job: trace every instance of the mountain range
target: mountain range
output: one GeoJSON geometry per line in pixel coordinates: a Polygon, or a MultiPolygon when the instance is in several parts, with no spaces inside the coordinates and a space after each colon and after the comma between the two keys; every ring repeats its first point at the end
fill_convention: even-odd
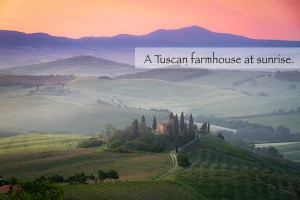
{"type": "Polygon", "coordinates": [[[6,48],[10,49],[23,47],[42,48],[89,48],[94,47],[98,48],[109,47],[166,47],[215,47],[273,47],[300,47],[300,41],[267,40],[252,39],[237,35],[224,33],[218,33],[207,30],[207,29],[196,26],[192,26],[184,28],[172,30],[167,30],[161,29],[142,36],[123,34],[111,37],[85,37],[78,39],[74,39],[63,37],[52,36],[45,33],[36,33],[28,34],[20,32],[0,30],[0,48],[6,48]]]}
{"type": "Polygon", "coordinates": [[[134,48],[137,47],[300,47],[300,41],[265,40],[252,39],[237,35],[224,33],[218,33],[196,26],[189,27],[172,30],[167,30],[161,29],[148,34],[139,36],[123,34],[111,37],[85,37],[78,39],[74,39],[63,37],[52,36],[45,33],[36,33],[28,34],[16,31],[0,30],[0,69],[16,66],[38,63],[85,54],[101,57],[116,61],[130,64],[134,64],[134,48]]]}

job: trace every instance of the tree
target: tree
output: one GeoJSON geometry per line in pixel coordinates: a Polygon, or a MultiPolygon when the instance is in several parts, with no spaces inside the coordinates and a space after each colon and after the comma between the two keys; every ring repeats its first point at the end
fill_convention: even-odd
{"type": "Polygon", "coordinates": [[[188,141],[192,141],[193,140],[195,135],[194,126],[193,118],[192,114],[190,114],[189,121],[189,126],[188,137],[188,141]]]}
{"type": "Polygon", "coordinates": [[[6,179],[6,184],[13,185],[14,185],[18,182],[16,178],[14,177],[9,178],[7,181],[6,179]]]}
{"type": "Polygon", "coordinates": [[[199,138],[200,128],[199,130],[197,125],[195,125],[195,129],[197,136],[197,138],[195,139],[199,140],[199,138]]]}
{"type": "Polygon", "coordinates": [[[186,155],[182,153],[178,153],[177,156],[177,161],[179,166],[183,167],[187,167],[191,164],[190,163],[187,156],[186,155]]]}
{"type": "Polygon", "coordinates": [[[108,123],[106,123],[105,126],[106,130],[100,132],[102,133],[102,134],[106,136],[106,138],[111,139],[115,133],[116,129],[112,124],[108,123]]]}
{"type": "Polygon", "coordinates": [[[275,130],[274,131],[274,132],[278,138],[279,139],[287,139],[289,138],[291,133],[290,129],[285,127],[286,126],[281,125],[279,126],[277,126],[275,130]]]}
{"type": "Polygon", "coordinates": [[[202,125],[201,130],[203,134],[206,134],[206,128],[207,126],[205,121],[202,125]]]}
{"type": "Polygon", "coordinates": [[[173,122],[174,122],[172,118],[171,124],[170,122],[167,126],[168,134],[169,141],[172,142],[174,141],[174,133],[173,122]]]}
{"type": "Polygon", "coordinates": [[[63,199],[64,193],[64,189],[60,186],[57,184],[52,183],[48,180],[41,182],[34,181],[24,182],[19,185],[20,189],[17,190],[10,195],[8,199],[22,199],[39,200],[37,199],[50,200],[63,199]]]}
{"type": "Polygon", "coordinates": [[[139,132],[138,121],[136,118],[134,121],[134,138],[138,137],[139,136],[139,132]]]}
{"type": "Polygon", "coordinates": [[[174,115],[172,111],[169,116],[169,119],[173,119],[174,117],[174,115]]]}
{"type": "Polygon", "coordinates": [[[176,114],[173,120],[174,121],[173,126],[173,130],[174,128],[173,132],[175,136],[176,144],[176,154],[178,151],[178,144],[179,130],[179,125],[178,118],[177,114],[176,114]]]}
{"type": "Polygon", "coordinates": [[[270,146],[266,148],[265,151],[266,155],[274,157],[277,157],[279,155],[278,151],[275,147],[271,146],[270,146]]]}
{"type": "Polygon", "coordinates": [[[146,129],[146,124],[144,115],[142,117],[141,124],[141,128],[144,132],[146,129]]]}
{"type": "Polygon", "coordinates": [[[183,133],[185,128],[184,115],[183,111],[182,113],[181,111],[180,122],[180,133],[183,133]]]}
{"type": "Polygon", "coordinates": [[[107,173],[106,171],[107,177],[108,178],[113,179],[116,180],[114,179],[119,179],[119,175],[117,171],[112,169],[110,169],[107,173]]]}
{"type": "Polygon", "coordinates": [[[188,131],[186,125],[184,128],[183,136],[182,134],[183,145],[188,143],[188,131]]]}
{"type": "Polygon", "coordinates": [[[145,118],[143,114],[141,122],[144,122],[145,124],[145,118]]]}
{"type": "Polygon", "coordinates": [[[133,139],[138,137],[139,135],[139,133],[138,120],[136,119],[135,118],[131,125],[131,134],[133,139]]]}
{"type": "Polygon", "coordinates": [[[180,134],[182,137],[182,145],[186,144],[188,140],[188,136],[187,135],[185,123],[184,118],[184,114],[182,111],[181,113],[179,125],[180,130],[180,134]]]}
{"type": "Polygon", "coordinates": [[[154,116],[153,120],[152,129],[155,130],[156,130],[157,126],[156,117],[154,116]]]}
{"type": "Polygon", "coordinates": [[[217,135],[219,138],[224,140],[224,137],[222,133],[220,131],[217,135]]]}
{"type": "Polygon", "coordinates": [[[107,177],[108,178],[107,174],[103,171],[100,169],[98,172],[98,178],[100,181],[104,181],[107,177]]]}

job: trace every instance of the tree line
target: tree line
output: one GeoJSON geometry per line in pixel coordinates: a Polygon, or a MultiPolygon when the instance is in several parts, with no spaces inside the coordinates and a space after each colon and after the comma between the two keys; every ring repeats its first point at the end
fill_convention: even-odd
{"type": "Polygon", "coordinates": [[[300,72],[296,71],[285,71],[283,72],[277,71],[274,76],[275,79],[283,81],[294,82],[299,82],[300,80],[300,72]]]}

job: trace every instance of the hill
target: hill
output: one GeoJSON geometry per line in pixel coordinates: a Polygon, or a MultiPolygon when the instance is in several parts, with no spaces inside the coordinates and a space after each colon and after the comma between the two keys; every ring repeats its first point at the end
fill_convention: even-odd
{"type": "Polygon", "coordinates": [[[46,62],[38,64],[23,66],[14,67],[9,69],[10,72],[16,74],[39,75],[51,75],[49,74],[57,75],[57,74],[61,75],[65,75],[88,76],[114,76],[133,73],[135,72],[134,67],[130,65],[116,62],[110,60],[99,58],[94,56],[86,55],[79,56],[75,56],[70,58],[62,59],[50,62],[46,62]]]}
{"type": "Polygon", "coordinates": [[[171,81],[175,81],[175,82],[188,80],[194,78],[203,76],[207,75],[210,71],[206,69],[202,69],[184,68],[164,68],[160,69],[156,69],[148,70],[144,72],[140,72],[135,74],[130,74],[122,75],[116,78],[127,79],[151,79],[160,80],[171,81]]]}
{"type": "Polygon", "coordinates": [[[192,26],[173,30],[167,30],[161,29],[145,35],[139,36],[122,34],[112,37],[86,37],[78,39],[72,39],[68,38],[51,36],[44,33],[37,33],[29,34],[13,31],[8,31],[4,30],[0,31],[0,47],[1,51],[0,68],[4,68],[29,64],[39,63],[46,60],[54,60],[58,58],[63,58],[72,56],[82,52],[120,62],[134,64],[134,48],[139,47],[300,47],[300,41],[257,40],[226,33],[219,33],[213,32],[198,26],[192,26]]]}
{"type": "Polygon", "coordinates": [[[1,75],[0,78],[0,85],[3,86],[22,85],[20,86],[27,87],[41,85],[60,85],[65,84],[74,79],[74,77],[72,76],[31,76],[13,75],[1,75]]]}
{"type": "Polygon", "coordinates": [[[207,135],[199,141],[195,143],[188,149],[185,152],[192,164],[190,168],[186,169],[178,169],[176,175],[176,179],[184,184],[188,185],[203,196],[209,199],[298,199],[300,195],[299,187],[300,179],[300,167],[299,163],[293,162],[285,159],[265,157],[237,148],[214,136],[207,135]]]}
{"type": "MultiPolygon", "coordinates": [[[[255,122],[270,125],[275,128],[281,124],[291,129],[294,134],[300,131],[298,123],[299,113],[295,113],[299,106],[299,95],[300,83],[293,83],[297,87],[292,90],[288,89],[291,83],[274,79],[274,73],[268,72],[254,72],[223,70],[209,70],[207,74],[199,69],[161,69],[137,74],[138,78],[114,79],[82,78],[75,78],[64,86],[65,93],[49,92],[34,93],[36,86],[29,88],[17,86],[0,86],[0,110],[0,123],[2,131],[17,132],[24,132],[34,130],[50,132],[61,131],[79,133],[96,133],[103,129],[105,123],[109,122],[118,128],[123,128],[132,122],[134,118],[141,119],[141,115],[145,115],[148,125],[152,123],[154,114],[158,121],[166,119],[169,113],[154,111],[162,109],[176,112],[193,113],[193,115],[214,116],[218,118],[236,119],[237,118],[255,122]],[[293,113],[281,112],[293,110],[293,113]],[[261,96],[262,91],[267,95],[261,96]],[[192,77],[195,73],[198,77],[192,77]],[[156,79],[168,79],[169,81],[156,79]],[[25,121],[24,115],[28,116],[25,121]],[[38,119],[39,123],[34,123],[38,119]]],[[[40,90],[47,90],[46,86],[41,86],[40,90]]]]}

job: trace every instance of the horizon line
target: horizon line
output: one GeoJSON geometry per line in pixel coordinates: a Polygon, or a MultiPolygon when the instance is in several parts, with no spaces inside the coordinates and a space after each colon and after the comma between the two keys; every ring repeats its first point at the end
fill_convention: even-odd
{"type": "Polygon", "coordinates": [[[183,29],[190,28],[194,27],[204,29],[210,32],[215,33],[223,34],[227,34],[244,37],[249,39],[258,40],[269,40],[282,41],[286,41],[299,42],[300,40],[282,39],[274,39],[270,38],[266,39],[262,38],[256,38],[248,37],[243,35],[239,35],[234,33],[222,32],[216,32],[198,25],[193,25],[184,27],[179,28],[167,29],[162,28],[151,31],[144,34],[138,35],[124,33],[120,33],[115,35],[109,36],[101,35],[103,36],[97,35],[99,36],[91,36],[75,37],[71,37],[63,35],[52,35],[51,33],[43,32],[37,31],[39,32],[25,32],[17,30],[14,30],[0,29],[0,31],[8,31],[22,33],[29,35],[36,34],[45,34],[54,37],[59,37],[64,38],[77,40],[85,38],[111,38],[123,35],[139,37],[147,35],[153,33],[157,31],[163,30],[168,31],[173,31],[183,29]]]}

